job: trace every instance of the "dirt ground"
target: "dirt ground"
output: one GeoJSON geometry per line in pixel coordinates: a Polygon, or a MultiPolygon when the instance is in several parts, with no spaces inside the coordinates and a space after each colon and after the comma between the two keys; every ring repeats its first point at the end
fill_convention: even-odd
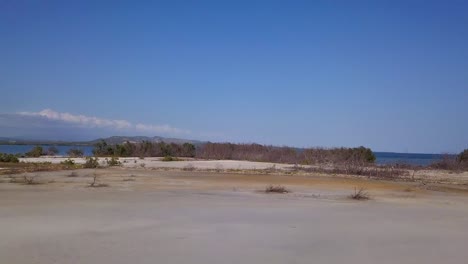
{"type": "Polygon", "coordinates": [[[134,167],[126,167],[40,172],[0,176],[0,263],[238,263],[458,263],[464,263],[468,257],[466,246],[468,239],[468,193],[461,187],[453,188],[454,184],[428,184],[420,182],[394,182],[320,175],[308,175],[276,173],[231,173],[211,171],[191,171],[134,167]],[[359,201],[348,199],[354,190],[361,187],[366,189],[371,200],[359,201]],[[282,185],[292,192],[285,194],[267,194],[262,191],[269,185],[282,185]],[[96,178],[95,187],[89,187],[96,178]],[[25,179],[32,180],[28,185],[25,179]]]}

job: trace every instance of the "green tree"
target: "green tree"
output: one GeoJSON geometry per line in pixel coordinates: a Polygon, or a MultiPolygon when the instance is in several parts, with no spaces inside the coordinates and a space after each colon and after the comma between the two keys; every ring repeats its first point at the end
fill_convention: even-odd
{"type": "Polygon", "coordinates": [[[33,149],[26,153],[24,154],[28,157],[41,157],[39,156],[43,155],[43,148],[40,146],[35,146],[33,149]]]}

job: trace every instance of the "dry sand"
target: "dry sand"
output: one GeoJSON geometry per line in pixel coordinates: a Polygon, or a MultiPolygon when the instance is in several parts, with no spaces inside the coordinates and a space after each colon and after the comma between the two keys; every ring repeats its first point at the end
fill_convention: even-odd
{"type": "Polygon", "coordinates": [[[326,176],[241,174],[189,171],[166,171],[127,167],[117,168],[76,170],[72,176],[71,171],[41,172],[28,174],[35,177],[36,185],[21,184],[22,175],[2,175],[0,185],[0,263],[114,263],[297,263],[458,263],[465,263],[468,258],[468,197],[465,192],[452,193],[431,191],[416,183],[401,183],[326,176]],[[368,201],[354,201],[347,198],[354,187],[366,187],[372,198],[368,201]],[[270,184],[282,184],[293,192],[288,194],[265,194],[260,191],[270,184]],[[102,188],[88,188],[94,174],[98,174],[98,182],[110,185],[102,188]]]}

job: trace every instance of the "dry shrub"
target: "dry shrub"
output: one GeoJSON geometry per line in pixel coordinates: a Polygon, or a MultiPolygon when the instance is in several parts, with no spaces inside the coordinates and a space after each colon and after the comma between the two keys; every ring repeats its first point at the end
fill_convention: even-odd
{"type": "Polygon", "coordinates": [[[98,179],[98,176],[95,172],[93,175],[93,180],[89,185],[89,187],[106,187],[110,186],[108,184],[100,183],[96,180],[98,179]]]}
{"type": "Polygon", "coordinates": [[[332,167],[323,167],[295,168],[295,172],[296,171],[302,170],[306,172],[311,172],[329,174],[338,174],[346,175],[365,176],[371,178],[393,180],[399,179],[409,175],[408,170],[401,169],[391,166],[370,166],[351,164],[347,164],[341,166],[337,165],[332,167]]]}
{"type": "Polygon", "coordinates": [[[358,200],[368,200],[370,199],[370,195],[368,193],[365,188],[361,187],[360,189],[356,188],[354,189],[354,193],[347,197],[351,198],[349,199],[358,200]]]}
{"type": "Polygon", "coordinates": [[[31,176],[24,175],[23,178],[23,183],[27,185],[34,185],[41,184],[35,180],[38,176],[37,175],[31,176]]]}
{"type": "Polygon", "coordinates": [[[265,188],[265,193],[287,193],[291,192],[285,187],[280,185],[273,186],[275,185],[270,185],[265,188]]]}

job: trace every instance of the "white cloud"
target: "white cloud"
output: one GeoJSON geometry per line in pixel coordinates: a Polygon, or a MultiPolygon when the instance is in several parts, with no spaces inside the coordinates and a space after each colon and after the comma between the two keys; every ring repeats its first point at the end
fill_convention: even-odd
{"type": "Polygon", "coordinates": [[[162,125],[142,124],[140,123],[135,125],[130,122],[126,120],[117,120],[100,118],[92,116],[78,115],[67,113],[62,113],[54,111],[50,109],[45,109],[39,112],[20,112],[17,114],[24,116],[41,117],[50,120],[59,121],[67,123],[73,124],[84,127],[95,128],[107,128],[125,130],[133,130],[141,132],[154,133],[179,134],[187,134],[191,132],[177,128],[167,125],[162,125]]]}

